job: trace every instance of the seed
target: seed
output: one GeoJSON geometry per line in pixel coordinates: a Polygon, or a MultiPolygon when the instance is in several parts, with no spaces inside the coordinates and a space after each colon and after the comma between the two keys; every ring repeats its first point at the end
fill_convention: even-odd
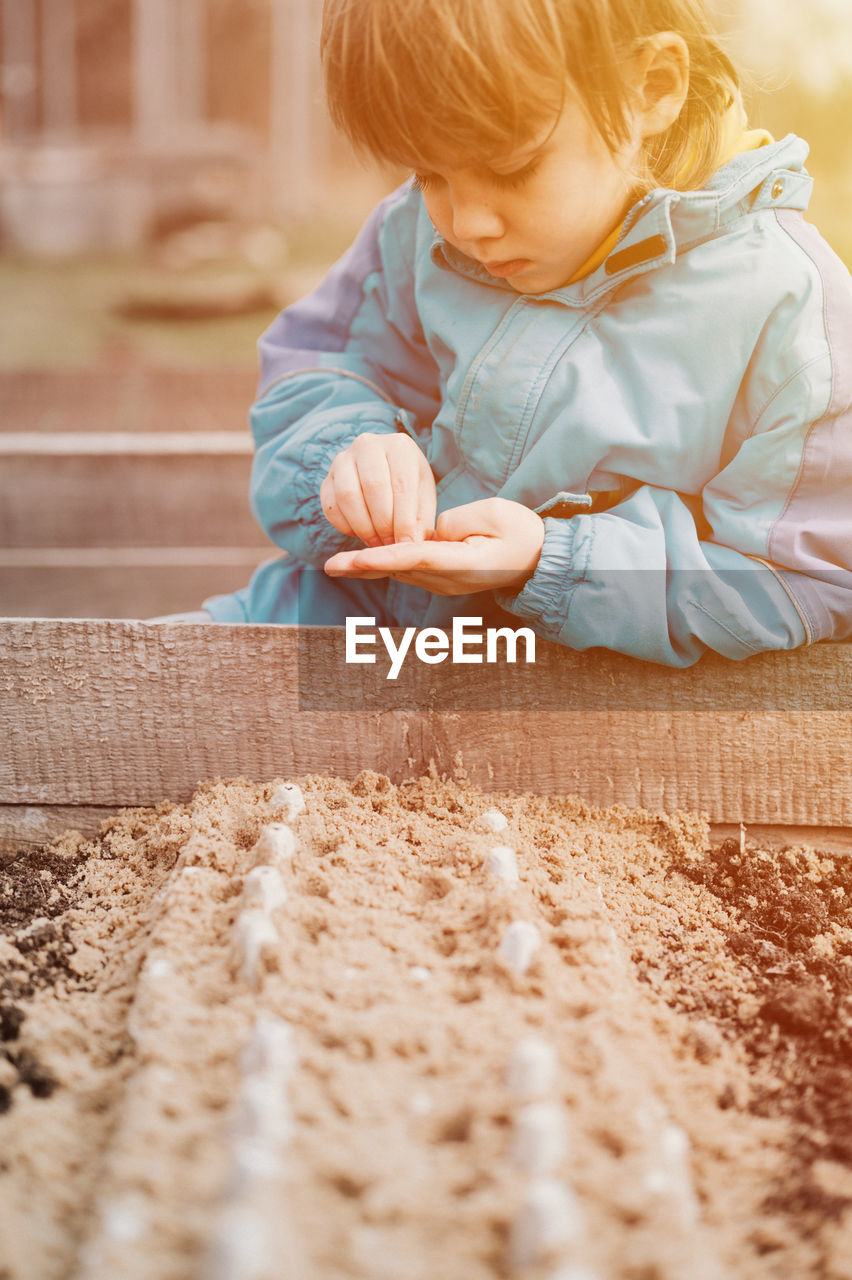
{"type": "Polygon", "coordinates": [[[508,820],[505,815],[496,809],[490,809],[481,815],[479,819],[482,825],[486,826],[490,831],[496,834],[504,830],[508,827],[508,820]]]}
{"type": "Polygon", "coordinates": [[[271,1249],[269,1238],[268,1224],[261,1212],[249,1205],[235,1204],[226,1208],[220,1222],[212,1250],[204,1274],[204,1280],[266,1280],[269,1274],[269,1260],[271,1249]]]}
{"type": "Polygon", "coordinates": [[[690,1148],[689,1139],[682,1128],[670,1121],[666,1121],[658,1132],[657,1139],[660,1157],[646,1171],[642,1180],[643,1189],[650,1195],[665,1197],[673,1206],[686,1227],[694,1226],[700,1218],[700,1211],[692,1180],[688,1157],[690,1148]]]}
{"type": "Polygon", "coordinates": [[[519,881],[519,876],[515,851],[511,847],[501,845],[490,848],[486,862],[486,869],[492,876],[506,883],[515,883],[519,881]]]}
{"type": "Polygon", "coordinates": [[[280,941],[270,916],[261,908],[252,907],[241,912],[236,921],[236,965],[240,978],[250,986],[257,988],[260,984],[264,970],[277,964],[280,941]]]}
{"type": "Polygon", "coordinates": [[[511,1154],[513,1162],[527,1173],[536,1176],[551,1172],[564,1156],[566,1149],[566,1123],[564,1109],[556,1103],[543,1101],[528,1104],[519,1111],[515,1119],[512,1139],[511,1154]]]}
{"type": "Polygon", "coordinates": [[[521,976],[527,971],[540,944],[540,935],[536,926],[529,921],[515,920],[508,926],[498,947],[498,953],[502,960],[516,975],[521,976]]]}
{"type": "Polygon", "coordinates": [[[247,906],[257,906],[268,912],[272,912],[284,903],[287,897],[286,887],[280,873],[274,866],[258,865],[251,869],[243,882],[242,901],[247,906]]]}
{"type": "Polygon", "coordinates": [[[285,1082],[295,1069],[297,1062],[293,1028],[289,1023],[273,1015],[262,1014],[257,1018],[250,1039],[241,1054],[241,1068],[247,1074],[274,1074],[285,1082]]]}
{"type": "Polygon", "coordinates": [[[513,1265],[520,1267],[541,1261],[566,1246],[577,1241],[581,1234],[583,1225],[581,1213],[576,1198],[566,1185],[552,1178],[538,1178],[530,1184],[520,1212],[513,1225],[510,1242],[510,1252],[513,1265]]]}
{"type": "Polygon", "coordinates": [[[291,828],[283,823],[272,823],[263,827],[252,851],[254,855],[253,865],[289,866],[298,846],[298,842],[291,828]]]}
{"type": "Polygon", "coordinates": [[[509,1063],[506,1076],[507,1087],[516,1095],[531,1098],[544,1096],[551,1091],[555,1082],[557,1070],[557,1061],[555,1049],[550,1043],[537,1036],[530,1035],[522,1039],[515,1048],[509,1063]]]}
{"type": "Polygon", "coordinates": [[[269,807],[276,810],[285,809],[285,821],[290,822],[296,819],[306,808],[304,796],[301,790],[295,783],[285,782],[278,785],[273,792],[269,802],[269,807]]]}
{"type": "Polygon", "coordinates": [[[289,1141],[293,1131],[293,1120],[286,1091],[281,1081],[264,1075],[250,1075],[245,1078],[241,1086],[234,1119],[235,1136],[240,1140],[256,1140],[266,1147],[271,1143],[285,1143],[289,1141]]]}
{"type": "Polygon", "coordinates": [[[102,1224],[104,1232],[108,1239],[120,1243],[129,1243],[140,1239],[147,1231],[149,1224],[144,1202],[139,1197],[129,1194],[107,1203],[102,1212],[102,1224]]]}

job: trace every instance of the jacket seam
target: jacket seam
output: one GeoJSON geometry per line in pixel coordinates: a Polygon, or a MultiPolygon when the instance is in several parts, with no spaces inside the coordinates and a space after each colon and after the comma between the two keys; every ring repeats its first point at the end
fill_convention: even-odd
{"type": "Polygon", "coordinates": [[[790,600],[802,624],[805,631],[807,645],[814,644],[814,634],[811,621],[804,608],[797,599],[789,585],[777,567],[764,558],[756,555],[749,555],[750,558],[761,564],[770,571],[782,587],[790,600]]]}
{"type": "Polygon", "coordinates": [[[746,438],[752,438],[758,429],[761,420],[775,401],[792,383],[813,366],[818,364],[825,359],[827,353],[823,352],[808,360],[796,369],[777,387],[771,393],[755,415],[751,428],[746,438]]]}
{"type": "Polygon", "coordinates": [[[538,411],[541,406],[545,390],[565,354],[572,349],[585,332],[592,318],[591,308],[568,335],[560,334],[547,354],[546,359],[542,361],[530,387],[514,438],[514,443],[503,474],[504,485],[518,466],[522,458],[538,411]]]}
{"type": "Polygon", "coordinates": [[[488,355],[498,347],[508,329],[512,326],[516,313],[524,307],[524,299],[519,296],[508,308],[493,332],[479,350],[471,363],[459,394],[454,421],[456,439],[459,447],[464,448],[465,422],[468,406],[472,392],[478,378],[481,367],[488,355]]]}
{"type": "Polygon", "coordinates": [[[754,645],[743,636],[735,632],[712,613],[701,603],[697,600],[693,598],[691,602],[692,607],[702,613],[716,625],[728,634],[734,640],[748,649],[751,653],[757,653],[763,651],[760,646],[754,645]]]}
{"type": "Polygon", "coordinates": [[[312,365],[289,371],[285,374],[281,375],[268,384],[255,401],[255,406],[259,406],[273,388],[292,378],[301,376],[307,373],[332,373],[361,383],[373,391],[383,400],[389,404],[394,405],[392,398],[377,385],[362,375],[334,366],[323,366],[312,365]]]}
{"type": "MultiPolygon", "coordinates": [[[[538,413],[541,408],[547,387],[568,355],[588,331],[597,317],[604,309],[611,295],[600,294],[595,300],[594,305],[584,306],[584,313],[571,333],[562,336],[554,345],[549,355],[550,365],[543,365],[540,373],[535,382],[538,398],[532,406],[526,425],[522,444],[518,445],[520,431],[516,436],[516,446],[512,452],[512,460],[504,475],[504,483],[519,464],[538,413]]],[[[617,280],[614,285],[612,297],[625,281],[617,280]]],[[[527,410],[525,405],[524,417],[527,410]]]]}
{"type": "Polygon", "coordinates": [[[767,550],[771,552],[776,529],[788,511],[805,474],[809,445],[817,426],[830,417],[830,409],[834,402],[836,375],[835,361],[832,356],[831,327],[829,321],[827,292],[822,270],[806,250],[787,229],[775,210],[775,221],[787,240],[791,242],[810,265],[819,280],[822,297],[822,306],[823,328],[830,368],[830,386],[828,399],[823,413],[810,424],[803,443],[800,463],[795,480],[789,491],[783,508],[773,523],[767,538],[767,550]]]}

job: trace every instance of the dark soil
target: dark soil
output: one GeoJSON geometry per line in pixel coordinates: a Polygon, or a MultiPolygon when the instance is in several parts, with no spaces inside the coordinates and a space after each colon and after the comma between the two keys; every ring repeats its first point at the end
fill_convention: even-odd
{"type": "MultiPolygon", "coordinates": [[[[85,855],[73,853],[61,857],[51,845],[31,850],[23,850],[0,865],[0,936],[18,951],[19,960],[0,960],[0,1059],[12,1064],[16,1074],[16,1083],[26,1084],[36,1098],[49,1098],[56,1086],[55,1080],[31,1053],[14,1049],[26,1016],[25,1003],[41,988],[52,986],[61,979],[79,980],[69,967],[69,959],[74,950],[67,923],[60,919],[75,900],[74,884],[85,855]]],[[[13,1085],[1,1084],[0,1089],[0,1115],[11,1106],[13,1085]]]]}
{"type": "Polygon", "coordinates": [[[779,1209],[825,1220],[852,1203],[848,1197],[827,1195],[812,1179],[816,1160],[830,1160],[852,1167],[852,943],[832,933],[852,924],[852,859],[792,847],[771,851],[749,847],[744,852],[733,838],[712,849],[703,861],[681,864],[676,870],[705,887],[725,905],[738,926],[728,937],[729,952],[748,969],[754,983],[757,1010],[751,1016],[714,991],[702,1011],[738,1037],[754,1062],[771,1066],[773,1088],[756,1088],[747,1106],[757,1116],[785,1116],[793,1125],[788,1162],[766,1204],[767,1210],[779,1209]]]}

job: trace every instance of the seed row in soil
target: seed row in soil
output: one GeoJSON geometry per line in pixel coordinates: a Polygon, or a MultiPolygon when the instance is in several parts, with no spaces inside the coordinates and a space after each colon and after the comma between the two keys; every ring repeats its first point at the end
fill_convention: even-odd
{"type": "MultiPolygon", "coordinates": [[[[291,1213],[291,1189],[303,1174],[294,1151],[296,1128],[289,1096],[297,1071],[297,1037],[310,1041],[310,1031],[268,1009],[267,985],[278,980],[290,905],[300,893],[292,874],[295,856],[308,857],[292,828],[305,806],[299,789],[285,783],[269,801],[270,816],[234,877],[210,865],[195,865],[191,835],[169,879],[140,973],[128,1022],[135,1058],[106,1154],[94,1227],[81,1252],[77,1280],[141,1280],[157,1271],[157,1237],[172,1254],[176,1247],[201,1258],[204,1280],[309,1280],[308,1248],[291,1213]],[[178,1223],[162,1218],[171,1180],[180,1180],[189,1158],[207,1163],[194,1190],[197,1209],[178,1223]],[[204,1124],[182,1108],[182,1072],[208,1076],[210,1103],[204,1124]],[[225,1062],[204,1057],[208,1030],[229,1019],[242,1050],[225,1062]],[[230,950],[221,951],[217,922],[226,910],[232,920],[230,950]],[[171,1135],[167,1147],[147,1141],[153,1130],[171,1135]],[[209,1205],[218,1205],[211,1231],[209,1205]]],[[[511,1121],[505,1158],[517,1190],[504,1265],[522,1280],[594,1280],[596,1256],[581,1196],[571,1183],[571,1123],[563,1103],[557,1051],[549,1039],[531,1036],[519,1041],[506,1069],[511,1121]]],[[[700,1209],[690,1176],[688,1140],[642,1074],[632,1070],[626,1080],[609,1079],[615,1109],[633,1125],[633,1158],[619,1161],[621,1177],[631,1168],[636,1201],[662,1233],[666,1260],[656,1274],[671,1277],[671,1256],[680,1254],[692,1280],[721,1280],[726,1274],[705,1242],[696,1253],[696,1240],[703,1237],[700,1209]]],[[[511,904],[512,916],[495,946],[508,994],[533,971],[548,943],[533,918],[539,907],[525,892],[514,843],[489,847],[479,875],[491,895],[511,904]]],[[[571,980],[599,1005],[601,1034],[618,1021],[626,968],[599,889],[577,875],[571,909],[599,939],[571,980]]],[[[491,834],[509,840],[507,820],[495,810],[483,817],[491,834]]],[[[430,981],[430,965],[412,967],[413,981],[430,981]]],[[[649,1232],[642,1261],[652,1268],[655,1249],[649,1232]]]]}

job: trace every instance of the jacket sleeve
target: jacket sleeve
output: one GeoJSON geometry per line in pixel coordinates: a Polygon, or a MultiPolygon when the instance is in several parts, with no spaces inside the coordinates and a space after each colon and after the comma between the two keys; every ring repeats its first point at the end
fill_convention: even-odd
{"type": "Polygon", "coordinates": [[[518,595],[497,594],[500,605],[527,621],[543,637],[579,649],[599,646],[667,665],[690,666],[708,649],[737,660],[765,650],[793,648],[823,638],[846,639],[852,632],[852,404],[829,354],[804,366],[776,392],[747,440],[698,496],[644,484],[610,510],[558,519],[545,516],[545,542],[537,569],[518,595]]]}
{"type": "Polygon", "coordinates": [[[259,341],[261,377],[258,397],[250,413],[255,445],[250,494],[253,512],[270,539],[304,563],[319,566],[336,551],[361,544],[337,531],[325,518],[319,499],[320,486],[334,457],[360,434],[406,431],[415,437],[430,424],[438,407],[438,370],[425,342],[414,302],[413,275],[418,207],[406,185],[385,199],[372,214],[353,245],[314,292],[282,313],[259,341]]]}

